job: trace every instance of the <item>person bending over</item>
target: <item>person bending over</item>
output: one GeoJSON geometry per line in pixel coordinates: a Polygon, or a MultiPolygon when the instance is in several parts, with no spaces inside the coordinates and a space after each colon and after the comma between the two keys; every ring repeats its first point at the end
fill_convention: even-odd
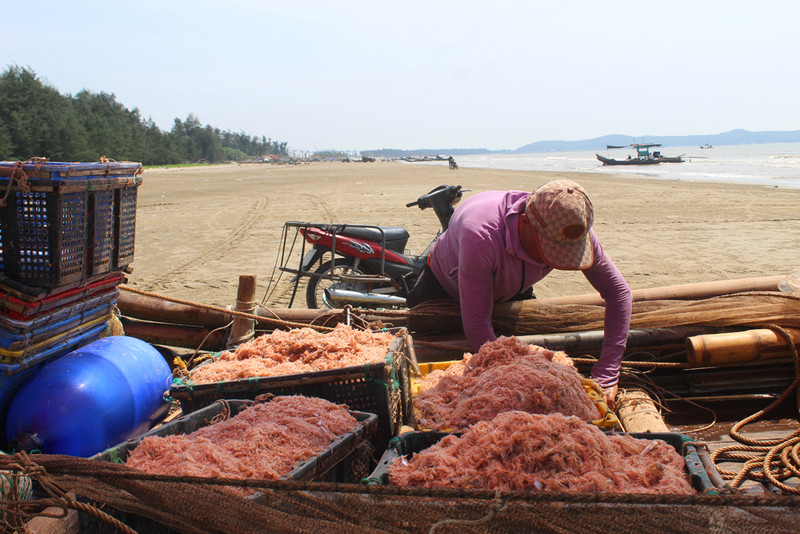
{"type": "Polygon", "coordinates": [[[592,227],[594,216],[593,205],[584,189],[572,180],[558,180],[544,184],[532,193],[521,191],[489,191],[477,194],[461,202],[451,218],[448,229],[439,237],[432,248],[426,265],[407,299],[408,308],[434,298],[451,297],[460,303],[463,330],[473,351],[477,351],[483,343],[497,339],[492,324],[492,311],[495,304],[532,296],[532,286],[554,270],[580,270],[605,301],[604,336],[600,357],[590,373],[603,389],[606,402],[613,410],[622,357],[625,349],[630,322],[632,301],[630,289],[622,274],[604,251],[592,227]]]}

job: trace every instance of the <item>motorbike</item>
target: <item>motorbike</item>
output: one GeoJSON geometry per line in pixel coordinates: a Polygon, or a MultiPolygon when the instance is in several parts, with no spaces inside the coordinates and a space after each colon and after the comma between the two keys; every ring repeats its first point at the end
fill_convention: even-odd
{"type": "Polygon", "coordinates": [[[306,303],[308,308],[340,308],[346,305],[371,308],[399,308],[405,306],[408,293],[414,285],[426,262],[428,254],[436,240],[447,228],[455,207],[465,191],[460,185],[441,185],[406,205],[406,207],[432,208],[442,226],[422,254],[408,254],[405,249],[410,235],[405,228],[397,226],[376,226],[353,224],[309,223],[286,222],[284,230],[284,248],[291,227],[304,238],[299,269],[281,268],[296,275],[291,279],[294,287],[289,307],[293,302],[301,280],[307,278],[306,303]]]}

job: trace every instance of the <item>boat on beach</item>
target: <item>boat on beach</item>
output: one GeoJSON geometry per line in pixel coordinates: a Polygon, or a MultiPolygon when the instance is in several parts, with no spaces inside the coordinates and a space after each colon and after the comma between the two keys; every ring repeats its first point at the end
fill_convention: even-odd
{"type": "MultiPolygon", "coordinates": [[[[613,166],[636,165],[649,165],[663,163],[679,163],[684,162],[682,156],[665,156],[659,151],[651,151],[650,149],[656,147],[660,147],[660,144],[645,144],[636,143],[629,145],[636,151],[636,157],[628,156],[628,159],[616,159],[596,154],[597,159],[605,165],[613,166]]],[[[617,146],[607,145],[607,149],[618,149],[625,147],[617,146]]]]}

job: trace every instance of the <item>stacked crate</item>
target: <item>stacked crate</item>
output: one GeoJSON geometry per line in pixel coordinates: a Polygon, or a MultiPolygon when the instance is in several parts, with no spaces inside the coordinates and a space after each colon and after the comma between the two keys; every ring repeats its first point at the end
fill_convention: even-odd
{"type": "Polygon", "coordinates": [[[142,164],[126,162],[66,163],[38,160],[25,162],[0,162],[0,428],[4,436],[6,411],[23,382],[43,364],[103,336],[107,330],[119,291],[117,286],[125,280],[123,271],[133,262],[137,190],[141,182],[142,164]]]}

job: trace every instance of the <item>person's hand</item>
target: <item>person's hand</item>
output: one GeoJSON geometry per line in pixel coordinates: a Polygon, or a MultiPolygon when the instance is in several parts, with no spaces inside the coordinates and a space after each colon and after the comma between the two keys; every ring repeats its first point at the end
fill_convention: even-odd
{"type": "Polygon", "coordinates": [[[615,399],[617,395],[618,391],[618,384],[607,388],[603,388],[603,394],[604,400],[611,411],[615,411],[615,399]]]}

